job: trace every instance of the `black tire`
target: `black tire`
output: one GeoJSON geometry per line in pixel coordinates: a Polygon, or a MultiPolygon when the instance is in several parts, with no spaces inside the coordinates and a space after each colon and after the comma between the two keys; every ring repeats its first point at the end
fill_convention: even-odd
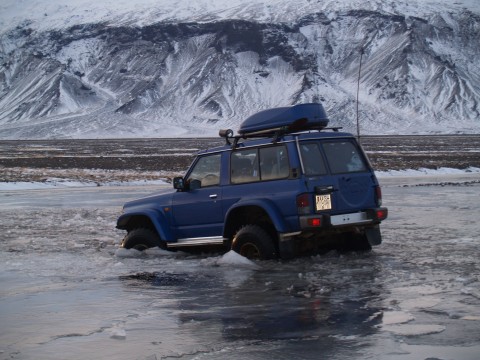
{"type": "Polygon", "coordinates": [[[252,259],[265,260],[277,258],[277,253],[271,236],[263,229],[259,226],[255,225],[246,225],[237,232],[232,242],[232,250],[247,258],[252,259]]]}
{"type": "Polygon", "coordinates": [[[141,251],[145,250],[152,247],[157,247],[166,248],[164,242],[160,238],[157,233],[149,229],[145,228],[135,228],[137,229],[130,230],[123,240],[122,245],[124,248],[128,249],[132,248],[141,251]]]}

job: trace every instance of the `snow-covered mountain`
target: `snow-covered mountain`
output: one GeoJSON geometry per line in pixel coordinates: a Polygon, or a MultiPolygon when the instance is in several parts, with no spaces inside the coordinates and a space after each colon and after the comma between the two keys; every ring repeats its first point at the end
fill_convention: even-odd
{"type": "Polygon", "coordinates": [[[476,0],[437,1],[321,0],[296,0],[232,1],[198,0],[178,3],[172,0],[106,1],[78,0],[74,1],[4,0],[0,5],[0,138],[61,138],[201,136],[215,135],[219,128],[230,127],[236,129],[243,118],[266,108],[315,101],[322,101],[333,124],[355,132],[357,84],[360,61],[359,116],[362,132],[372,134],[388,134],[480,132],[480,3],[476,0]]]}

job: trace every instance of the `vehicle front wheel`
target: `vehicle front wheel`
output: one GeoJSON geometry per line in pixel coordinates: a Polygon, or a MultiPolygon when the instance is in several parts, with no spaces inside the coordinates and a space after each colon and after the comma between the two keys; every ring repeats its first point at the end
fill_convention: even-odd
{"type": "Polygon", "coordinates": [[[246,225],[239,230],[232,241],[232,250],[249,259],[257,259],[266,260],[276,258],[277,254],[273,241],[267,232],[259,226],[255,225],[246,225]]]}
{"type": "Polygon", "coordinates": [[[141,251],[145,250],[152,247],[157,247],[166,248],[163,246],[164,242],[160,238],[157,233],[149,229],[145,228],[135,228],[137,229],[130,230],[123,240],[122,247],[128,249],[132,248],[141,251]]]}

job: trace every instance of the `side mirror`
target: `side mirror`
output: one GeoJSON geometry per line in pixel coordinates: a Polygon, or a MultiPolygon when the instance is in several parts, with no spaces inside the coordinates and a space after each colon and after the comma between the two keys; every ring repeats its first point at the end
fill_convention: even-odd
{"type": "Polygon", "coordinates": [[[189,189],[192,190],[196,190],[201,188],[201,181],[197,179],[192,179],[189,184],[189,189]]]}
{"type": "Polygon", "coordinates": [[[174,189],[180,190],[184,190],[185,186],[183,177],[174,177],[173,181],[173,185],[174,189]]]}

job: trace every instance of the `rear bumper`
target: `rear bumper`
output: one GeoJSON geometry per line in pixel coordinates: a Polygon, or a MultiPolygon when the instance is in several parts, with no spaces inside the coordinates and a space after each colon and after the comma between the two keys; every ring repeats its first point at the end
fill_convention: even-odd
{"type": "Polygon", "coordinates": [[[319,214],[303,216],[299,216],[301,230],[318,230],[330,228],[335,228],[355,226],[364,226],[375,225],[386,219],[388,215],[388,208],[375,208],[358,212],[334,215],[326,214],[319,214]]]}

